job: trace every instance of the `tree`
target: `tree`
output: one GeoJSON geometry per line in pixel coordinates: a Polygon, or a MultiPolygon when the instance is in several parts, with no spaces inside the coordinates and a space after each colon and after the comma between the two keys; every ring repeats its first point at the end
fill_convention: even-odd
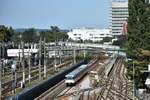
{"type": "Polygon", "coordinates": [[[138,58],[139,49],[145,47],[145,38],[146,38],[144,34],[148,32],[150,32],[150,19],[149,15],[150,13],[150,8],[148,2],[147,4],[147,0],[145,3],[145,0],[129,0],[129,10],[128,27],[128,41],[126,45],[127,46],[126,50],[127,48],[127,53],[133,58],[138,58]]]}
{"type": "Polygon", "coordinates": [[[11,40],[11,36],[12,36],[8,28],[3,25],[0,25],[0,42],[9,42],[11,40]]]}
{"type": "MultiPolygon", "coordinates": [[[[125,47],[127,52],[128,57],[132,58],[135,63],[135,72],[136,82],[135,82],[137,87],[144,86],[144,84],[146,76],[141,73],[141,70],[143,70],[147,68],[148,64],[148,62],[150,62],[149,52],[150,50],[150,45],[149,47],[150,41],[150,3],[149,5],[148,0],[129,0],[129,10],[128,27],[128,37],[127,42],[125,47]]],[[[128,68],[128,74],[129,76],[133,76],[133,72],[131,71],[133,69],[128,68]],[[130,73],[132,72],[132,74],[130,73]]]]}
{"type": "Polygon", "coordinates": [[[104,37],[102,41],[103,42],[111,42],[113,38],[111,37],[104,37]]]}
{"type": "Polygon", "coordinates": [[[23,41],[27,43],[31,43],[34,42],[32,43],[38,42],[39,39],[36,31],[34,28],[28,28],[30,29],[26,29],[22,34],[23,41]]]}
{"type": "Polygon", "coordinates": [[[52,26],[49,28],[51,28],[49,32],[47,32],[48,34],[47,33],[47,38],[48,42],[62,41],[66,41],[68,38],[68,36],[66,32],[61,32],[61,30],[56,26],[52,26]]]}

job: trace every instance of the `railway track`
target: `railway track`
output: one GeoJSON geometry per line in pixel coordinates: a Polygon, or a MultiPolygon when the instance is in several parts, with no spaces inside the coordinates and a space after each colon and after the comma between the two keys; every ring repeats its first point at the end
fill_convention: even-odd
{"type": "Polygon", "coordinates": [[[132,96],[129,96],[128,93],[129,90],[128,89],[129,85],[128,87],[128,83],[126,77],[125,79],[123,75],[124,73],[124,68],[122,67],[123,59],[124,58],[120,58],[117,62],[117,66],[119,66],[115,69],[117,70],[113,72],[115,72],[114,81],[113,79],[114,83],[113,81],[113,87],[112,85],[109,91],[109,94],[107,94],[109,98],[104,98],[107,100],[132,100],[132,97],[131,99],[132,96]]]}
{"type": "MultiPolygon", "coordinates": [[[[110,73],[104,84],[105,84],[103,88],[101,88],[101,90],[96,100],[110,100],[108,99],[112,100],[113,98],[113,96],[111,92],[113,87],[116,83],[115,80],[116,82],[114,75],[115,74],[119,75],[117,74],[121,75],[119,73],[121,69],[120,66],[121,63],[119,59],[117,59],[116,63],[115,63],[113,68],[110,73]]],[[[122,86],[120,82],[119,87],[120,90],[122,86]]],[[[103,77],[102,79],[104,79],[103,77]]]]}
{"type": "Polygon", "coordinates": [[[132,95],[129,94],[129,93],[131,90],[129,81],[127,79],[124,74],[125,70],[124,66],[122,66],[124,59],[123,57],[119,57],[116,61],[116,64],[115,62],[114,66],[109,74],[109,75],[106,79],[105,75],[105,71],[102,67],[101,71],[100,76],[102,82],[100,91],[98,95],[93,94],[92,99],[91,97],[91,93],[89,93],[87,97],[89,97],[85,99],[83,95],[85,95],[85,92],[81,93],[80,96],[80,100],[85,100],[83,99],[88,100],[90,97],[90,100],[132,100],[132,95]]]}
{"type": "Polygon", "coordinates": [[[57,97],[58,98],[63,96],[69,94],[68,92],[73,88],[71,87],[66,87],[66,89],[60,93],[57,97]]]}
{"type": "MultiPolygon", "coordinates": [[[[118,77],[117,76],[119,83],[120,81],[121,85],[119,85],[119,91],[115,91],[118,93],[119,93],[119,100],[131,100],[133,99],[130,97],[133,97],[128,95],[128,90],[129,92],[128,88],[130,85],[128,84],[128,80],[123,76],[125,75],[121,73],[124,73],[125,69],[123,66],[120,66],[120,73],[118,77]]],[[[123,61],[124,60],[119,61],[122,63],[123,61]]],[[[131,85],[131,86],[132,86],[133,85],[131,85]]]]}
{"type": "MultiPolygon", "coordinates": [[[[78,91],[79,99],[80,100],[132,100],[131,95],[129,95],[129,91],[130,91],[129,87],[130,84],[126,78],[123,74],[124,74],[124,70],[125,70],[123,66],[122,68],[123,59],[124,58],[120,57],[116,60],[116,64],[115,62],[114,66],[110,72],[107,78],[105,76],[105,69],[102,67],[100,71],[100,77],[102,82],[99,94],[95,93],[95,91],[92,95],[92,90],[80,90],[78,91]],[[85,96],[86,94],[86,98],[85,96]]],[[[58,95],[56,98],[60,100],[59,97],[61,97],[61,100],[66,100],[66,98],[70,96],[74,96],[74,94],[77,94],[75,90],[75,92],[67,92],[71,90],[71,88],[64,87],[66,88],[65,89],[62,94],[58,95]]],[[[97,66],[98,62],[93,60],[94,61],[91,61],[89,65],[94,67],[91,68],[91,69],[96,66],[97,66]]],[[[58,92],[61,90],[56,91],[58,92]]],[[[52,99],[47,99],[50,100],[52,99]]]]}
{"type": "MultiPolygon", "coordinates": [[[[3,90],[2,91],[2,95],[5,95],[3,96],[8,95],[6,94],[12,91],[12,81],[12,80],[5,83],[2,84],[3,90]]],[[[38,77],[38,68],[32,68],[31,73],[31,81],[33,81],[37,79],[38,77]]],[[[65,62],[57,66],[60,68],[67,65],[71,63],[70,59],[69,61],[65,61],[65,62]]],[[[20,78],[17,78],[17,84],[16,89],[20,87],[21,85],[20,81],[21,82],[22,81],[22,77],[18,77],[20,78]]],[[[47,73],[48,73],[54,69],[51,67],[47,67],[47,73]]],[[[28,83],[29,82],[27,73],[25,76],[26,77],[26,81],[24,82],[28,83]]],[[[44,68],[42,68],[42,71],[44,71],[44,68]]],[[[44,73],[42,73],[42,76],[44,76],[44,73]]]]}
{"type": "MultiPolygon", "coordinates": [[[[51,93],[46,91],[45,94],[44,92],[42,97],[46,99],[41,99],[38,97],[34,100],[53,100],[55,98],[62,98],[62,99],[68,96],[78,93],[78,91],[72,92],[67,92],[69,91],[73,88],[71,87],[67,88],[66,85],[65,85],[63,89],[64,90],[62,94],[58,95],[57,93],[61,93],[62,91],[60,88],[56,88],[55,86],[53,91],[51,91],[51,93]],[[56,93],[53,92],[56,91],[58,92],[56,93]],[[54,94],[51,94],[52,92],[54,94]],[[53,98],[50,97],[54,96],[53,97],[53,98]]],[[[92,60],[91,60],[89,64],[87,65],[90,66],[95,66],[96,62],[97,64],[97,59],[96,58],[92,60]]],[[[61,86],[61,85],[66,83],[63,82],[57,86],[61,86]]],[[[82,92],[84,91],[79,91],[82,92]]],[[[82,96],[82,98],[83,98],[83,97],[82,96]]]]}
{"type": "Polygon", "coordinates": [[[63,82],[66,80],[63,80],[57,84],[42,94],[38,97],[33,100],[52,100],[58,95],[60,91],[63,91],[66,87],[65,83],[63,82]]]}

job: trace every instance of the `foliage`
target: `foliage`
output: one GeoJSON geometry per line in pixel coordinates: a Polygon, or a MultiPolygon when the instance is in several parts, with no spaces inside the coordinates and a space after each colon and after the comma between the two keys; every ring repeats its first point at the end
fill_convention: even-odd
{"type": "Polygon", "coordinates": [[[118,40],[117,41],[113,41],[113,45],[116,45],[122,47],[124,46],[126,40],[126,36],[124,35],[120,35],[119,37],[118,35],[118,40]]]}
{"type": "MultiPolygon", "coordinates": [[[[140,72],[142,71],[140,70],[147,69],[148,63],[149,62],[150,62],[149,52],[150,50],[150,16],[150,6],[148,2],[148,0],[129,0],[129,10],[128,27],[128,35],[127,42],[125,46],[125,47],[128,57],[132,58],[134,63],[135,63],[135,72],[136,82],[135,82],[137,87],[144,86],[145,78],[146,78],[144,74],[140,72]]],[[[128,67],[128,76],[133,76],[132,67],[128,67]]]]}
{"type": "Polygon", "coordinates": [[[49,31],[44,31],[40,32],[40,36],[41,36],[43,40],[45,36],[46,40],[46,42],[52,42],[61,41],[65,41],[69,38],[68,37],[67,33],[63,32],[61,32],[59,28],[56,26],[51,26],[49,31]]]}
{"type": "Polygon", "coordinates": [[[140,48],[147,49],[148,51],[147,45],[148,47],[147,42],[148,44],[150,40],[147,38],[149,38],[150,26],[150,8],[148,4],[144,2],[146,1],[144,0],[129,0],[129,10],[128,27],[128,40],[127,47],[132,49],[128,50],[135,54],[135,56],[137,55],[139,47],[140,48]]]}
{"type": "Polygon", "coordinates": [[[63,32],[61,32],[59,28],[56,26],[51,26],[51,29],[49,30],[43,31],[39,31],[34,28],[31,28],[27,29],[22,33],[15,33],[13,36],[13,42],[18,43],[19,43],[21,38],[20,39],[20,35],[22,35],[22,38],[25,43],[38,43],[40,38],[40,36],[43,41],[45,37],[46,42],[50,42],[61,41],[65,41],[69,38],[68,37],[67,33],[63,32]]]}
{"type": "Polygon", "coordinates": [[[103,42],[111,42],[113,38],[111,37],[104,37],[102,41],[103,42]]]}
{"type": "Polygon", "coordinates": [[[54,40],[59,41],[65,41],[69,38],[68,37],[67,33],[63,32],[61,32],[59,28],[56,26],[51,26],[50,35],[52,38],[53,36],[53,43],[54,41],[54,40]]]}
{"type": "Polygon", "coordinates": [[[91,53],[85,53],[85,59],[84,56],[84,52],[79,53],[76,57],[76,60],[79,61],[84,60],[89,61],[92,57],[93,56],[89,54],[91,53]]]}
{"type": "MultiPolygon", "coordinates": [[[[38,34],[34,28],[30,28],[26,30],[22,33],[23,42],[24,41],[26,43],[33,43],[31,42],[35,43],[38,42],[39,38],[38,39],[38,34]]],[[[39,33],[39,35],[40,35],[40,34],[39,33]]]]}
{"type": "Polygon", "coordinates": [[[13,31],[11,27],[10,26],[10,30],[9,28],[4,26],[5,25],[0,25],[0,42],[7,42],[11,41],[11,36],[13,35],[13,31]]]}

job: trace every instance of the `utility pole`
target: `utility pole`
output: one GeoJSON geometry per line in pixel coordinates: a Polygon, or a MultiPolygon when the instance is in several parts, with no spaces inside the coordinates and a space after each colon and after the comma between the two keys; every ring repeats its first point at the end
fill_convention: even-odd
{"type": "Polygon", "coordinates": [[[39,80],[41,80],[41,38],[40,36],[39,48],[39,80]]]}
{"type": "Polygon", "coordinates": [[[19,62],[19,71],[20,69],[21,65],[21,61],[20,52],[21,54],[20,50],[21,46],[20,48],[21,44],[19,42],[19,48],[18,46],[19,50],[19,60],[18,58],[19,62]]]}
{"type": "Polygon", "coordinates": [[[73,48],[73,52],[74,64],[76,63],[76,52],[75,48],[73,48]]]}
{"type": "Polygon", "coordinates": [[[46,69],[47,71],[46,65],[47,61],[46,58],[46,54],[45,41],[45,37],[44,40],[44,78],[46,78],[46,69]]]}
{"type": "Polygon", "coordinates": [[[56,40],[55,42],[55,52],[54,50],[55,56],[54,54],[55,58],[54,56],[54,63],[55,71],[58,69],[56,68],[57,66],[56,62],[57,64],[56,59],[56,40]]]}
{"type": "MultiPolygon", "coordinates": [[[[25,86],[25,62],[24,62],[24,42],[22,41],[22,38],[21,38],[21,48],[22,48],[22,70],[23,70],[23,79],[22,80],[23,83],[22,83],[22,86],[24,87],[25,86]]],[[[22,36],[21,36],[22,37],[22,36]]]]}
{"type": "Polygon", "coordinates": [[[31,76],[30,74],[31,66],[31,59],[30,55],[31,57],[30,53],[31,55],[30,50],[30,43],[28,46],[28,61],[29,71],[28,80],[29,78],[29,82],[30,84],[30,80],[31,76]]]}
{"type": "Polygon", "coordinates": [[[12,84],[12,93],[15,93],[16,89],[16,63],[14,63],[11,65],[12,75],[12,81],[13,79],[12,84]]]}
{"type": "Polygon", "coordinates": [[[60,65],[61,63],[61,54],[62,54],[61,50],[61,46],[60,45],[59,53],[60,65]]]}
{"type": "MultiPolygon", "coordinates": [[[[117,78],[116,73],[117,69],[115,65],[114,68],[115,66],[115,69],[113,73],[114,83],[114,88],[117,89],[117,85],[116,84],[117,78]]],[[[115,89],[115,95],[114,96],[115,100],[117,100],[117,96],[116,95],[117,93],[115,89]]],[[[114,58],[113,57],[113,59],[114,59],[114,58]]]]}
{"type": "Polygon", "coordinates": [[[133,63],[133,100],[135,99],[135,76],[134,78],[135,74],[135,70],[134,65],[134,59],[132,63],[133,63]]]}
{"type": "MultiPolygon", "coordinates": [[[[84,60],[86,57],[86,41],[84,41],[84,60]]],[[[81,46],[81,48],[82,48],[82,47],[81,46]]]]}
{"type": "Polygon", "coordinates": [[[2,72],[1,73],[3,77],[4,75],[4,64],[5,52],[5,43],[3,43],[2,48],[2,58],[3,56],[2,65],[2,72]]]}
{"type": "Polygon", "coordinates": [[[1,100],[2,96],[1,92],[2,88],[1,83],[2,85],[1,78],[2,78],[1,75],[1,69],[2,65],[1,60],[1,43],[0,46],[0,100],[1,100]]]}

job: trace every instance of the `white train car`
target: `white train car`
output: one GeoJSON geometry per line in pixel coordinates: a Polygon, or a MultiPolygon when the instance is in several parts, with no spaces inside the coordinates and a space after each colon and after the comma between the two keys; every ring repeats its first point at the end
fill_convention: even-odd
{"type": "Polygon", "coordinates": [[[76,69],[68,74],[66,75],[65,76],[65,81],[66,85],[71,85],[76,84],[76,82],[80,80],[87,72],[88,71],[86,71],[88,66],[86,65],[82,65],[76,69]]]}

